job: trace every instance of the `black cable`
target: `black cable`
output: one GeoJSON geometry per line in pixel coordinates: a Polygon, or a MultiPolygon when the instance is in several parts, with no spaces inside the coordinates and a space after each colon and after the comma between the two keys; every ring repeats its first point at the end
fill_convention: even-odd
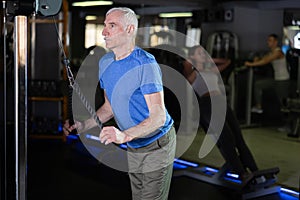
{"type": "Polygon", "coordinates": [[[66,55],[65,51],[63,47],[63,44],[60,38],[58,29],[57,24],[54,18],[53,16],[53,18],[55,27],[58,38],[59,47],[61,50],[63,54],[63,62],[66,68],[67,76],[69,83],[69,85],[75,92],[79,97],[86,109],[90,114],[96,122],[99,128],[102,129],[103,125],[99,118],[98,117],[94,109],[81,91],[79,84],[75,81],[73,74],[70,67],[70,62],[66,55]]]}
{"type": "Polygon", "coordinates": [[[6,158],[7,150],[7,136],[6,138],[7,132],[7,104],[6,100],[7,96],[6,88],[7,90],[7,79],[6,81],[7,72],[6,67],[7,69],[7,55],[6,57],[7,49],[6,43],[7,31],[7,26],[6,28],[7,20],[6,16],[7,14],[6,1],[2,1],[3,7],[3,31],[2,29],[3,35],[3,70],[4,74],[3,76],[4,88],[3,86],[4,92],[3,102],[4,110],[4,114],[3,112],[4,118],[4,124],[3,122],[4,128],[4,132],[3,139],[4,145],[3,143],[4,149],[4,194],[4,199],[6,200],[7,198],[7,156],[6,158]]]}

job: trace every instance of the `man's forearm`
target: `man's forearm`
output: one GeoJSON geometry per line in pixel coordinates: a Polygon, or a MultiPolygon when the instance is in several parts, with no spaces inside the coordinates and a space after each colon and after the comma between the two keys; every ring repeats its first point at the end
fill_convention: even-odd
{"type": "Polygon", "coordinates": [[[148,118],[147,118],[139,124],[124,131],[123,132],[127,135],[133,139],[136,138],[141,138],[146,136],[152,133],[155,133],[159,128],[163,126],[166,120],[166,116],[165,109],[160,105],[155,105],[150,109],[150,113],[148,118]]]}
{"type": "Polygon", "coordinates": [[[109,104],[103,104],[103,106],[102,106],[98,109],[96,113],[99,119],[102,123],[106,123],[108,121],[113,117],[113,113],[111,108],[109,104]]]}
{"type": "MultiPolygon", "coordinates": [[[[96,113],[101,123],[104,123],[111,119],[113,116],[112,110],[105,105],[104,105],[98,109],[96,113]]],[[[82,125],[82,130],[81,128],[80,132],[83,132],[95,127],[96,125],[97,127],[97,123],[94,118],[95,117],[92,117],[84,121],[82,125]]]]}

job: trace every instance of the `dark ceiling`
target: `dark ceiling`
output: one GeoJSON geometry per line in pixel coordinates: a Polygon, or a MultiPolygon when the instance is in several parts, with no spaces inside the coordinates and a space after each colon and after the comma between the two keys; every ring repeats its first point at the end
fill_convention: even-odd
{"type": "MultiPolygon", "coordinates": [[[[172,1],[164,0],[113,0],[115,6],[127,6],[133,8],[139,14],[156,14],[161,12],[184,11],[189,11],[199,9],[212,9],[221,6],[225,7],[236,6],[251,7],[260,9],[264,10],[275,9],[300,9],[300,0],[170,0],[172,1]]],[[[84,1],[88,0],[69,0],[70,6],[73,2],[84,1]]],[[[92,8],[80,8],[82,11],[87,10],[91,10],[92,8]]],[[[95,9],[100,9],[99,8],[94,8],[95,9]]]]}
{"type": "MultiPolygon", "coordinates": [[[[114,3],[119,4],[127,5],[140,6],[174,6],[200,7],[212,7],[217,6],[223,4],[238,4],[246,6],[259,7],[263,9],[273,8],[292,7],[296,7],[300,8],[300,0],[174,0],[170,1],[164,0],[113,0],[114,3]]],[[[69,0],[70,3],[74,2],[83,1],[89,1],[87,0],[69,0]]]]}

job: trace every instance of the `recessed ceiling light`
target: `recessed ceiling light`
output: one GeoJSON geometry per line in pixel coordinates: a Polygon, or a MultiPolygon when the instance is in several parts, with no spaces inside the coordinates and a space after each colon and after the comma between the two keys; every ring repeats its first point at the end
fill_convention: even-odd
{"type": "Polygon", "coordinates": [[[87,16],[84,18],[88,21],[95,20],[97,19],[97,16],[88,15],[89,16],[87,16]]]}
{"type": "Polygon", "coordinates": [[[114,3],[111,1],[86,1],[82,2],[76,2],[72,3],[72,6],[80,7],[95,6],[107,5],[111,5],[114,3]]]}
{"type": "Polygon", "coordinates": [[[175,12],[171,13],[161,13],[160,12],[159,17],[165,18],[169,18],[182,17],[191,17],[193,16],[192,12],[175,12]]]}

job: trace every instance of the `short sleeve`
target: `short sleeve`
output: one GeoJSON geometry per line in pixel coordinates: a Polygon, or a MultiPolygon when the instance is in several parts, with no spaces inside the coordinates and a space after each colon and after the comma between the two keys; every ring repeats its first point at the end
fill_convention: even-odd
{"type": "Polygon", "coordinates": [[[140,87],[143,94],[149,94],[159,92],[163,90],[162,77],[161,71],[159,66],[156,62],[152,62],[152,63],[145,64],[141,66],[141,87],[140,87]]]}

